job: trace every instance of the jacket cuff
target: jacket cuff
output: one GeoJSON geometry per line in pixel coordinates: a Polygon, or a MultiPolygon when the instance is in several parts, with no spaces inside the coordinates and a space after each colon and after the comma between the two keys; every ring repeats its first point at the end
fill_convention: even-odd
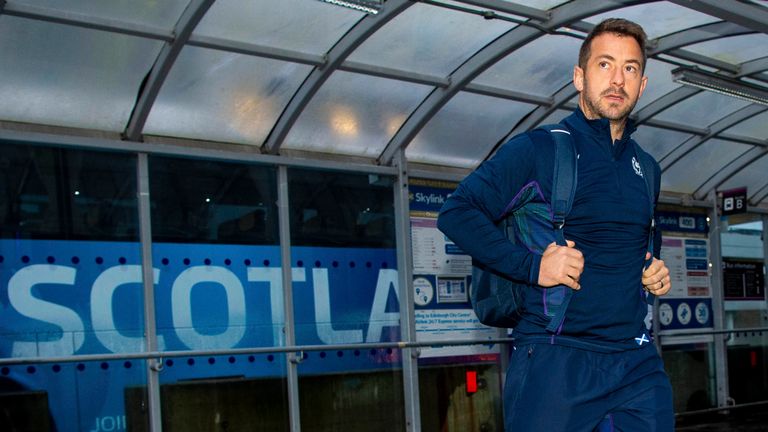
{"type": "Polygon", "coordinates": [[[538,283],[542,255],[537,254],[532,252],[531,257],[531,264],[528,276],[528,282],[532,285],[536,286],[538,283]]]}

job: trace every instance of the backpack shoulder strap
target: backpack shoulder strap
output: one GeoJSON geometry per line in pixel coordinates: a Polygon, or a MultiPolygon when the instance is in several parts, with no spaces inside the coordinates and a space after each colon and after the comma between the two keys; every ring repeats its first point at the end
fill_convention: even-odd
{"type": "Polygon", "coordinates": [[[640,165],[641,172],[646,185],[649,202],[648,201],[650,215],[651,215],[648,245],[648,250],[653,256],[654,248],[654,236],[656,227],[655,224],[655,217],[654,212],[656,199],[655,198],[656,182],[655,163],[654,159],[647,153],[641,149],[637,143],[632,140],[635,154],[640,165]]]}
{"type": "Polygon", "coordinates": [[[553,214],[553,223],[558,234],[558,244],[565,245],[565,241],[562,237],[562,230],[566,217],[570,211],[573,203],[577,180],[577,156],[574,142],[570,132],[561,124],[540,126],[541,128],[548,131],[554,142],[555,146],[554,171],[553,176],[551,203],[553,214]]]}
{"type": "MultiPolygon", "coordinates": [[[[632,142],[635,154],[640,165],[641,172],[645,181],[649,201],[650,225],[647,244],[647,250],[653,258],[654,252],[654,243],[656,226],[655,219],[655,197],[656,183],[655,160],[648,153],[641,149],[633,139],[632,142]]],[[[648,292],[646,296],[647,304],[653,305],[656,298],[655,295],[648,292]]],[[[645,268],[649,267],[653,259],[645,261],[645,268]]]]}
{"type": "MultiPolygon", "coordinates": [[[[565,126],[559,124],[542,126],[541,128],[548,131],[554,142],[554,168],[552,186],[551,204],[553,215],[552,219],[556,242],[559,246],[565,246],[564,229],[565,219],[571,209],[574,199],[577,180],[577,165],[578,157],[572,136],[565,126]]],[[[573,290],[567,287],[562,287],[563,297],[560,305],[546,327],[547,331],[555,334],[559,332],[568,306],[573,294],[573,290]]]]}

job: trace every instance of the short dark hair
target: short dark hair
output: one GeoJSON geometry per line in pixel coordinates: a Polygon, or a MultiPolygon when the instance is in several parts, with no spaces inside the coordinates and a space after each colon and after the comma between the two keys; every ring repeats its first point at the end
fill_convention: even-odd
{"type": "Polygon", "coordinates": [[[579,68],[586,69],[587,63],[591,53],[591,44],[593,39],[598,36],[607,33],[611,33],[620,36],[635,38],[642,52],[642,63],[641,68],[644,72],[647,60],[646,46],[647,42],[647,35],[641,26],[634,22],[625,19],[615,18],[608,18],[594,27],[583,42],[580,49],[578,62],[579,68]]]}

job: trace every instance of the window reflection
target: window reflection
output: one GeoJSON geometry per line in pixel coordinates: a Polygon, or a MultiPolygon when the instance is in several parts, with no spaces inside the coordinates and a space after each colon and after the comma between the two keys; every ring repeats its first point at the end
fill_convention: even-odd
{"type": "Polygon", "coordinates": [[[0,159],[0,237],[5,238],[117,240],[136,240],[138,236],[138,224],[136,190],[136,156],[132,155],[20,145],[3,144],[0,159]]]}
{"type": "Polygon", "coordinates": [[[334,246],[391,248],[395,247],[392,179],[375,175],[355,174],[298,169],[291,169],[289,173],[290,216],[292,244],[298,246],[334,246]]]}
{"type": "Polygon", "coordinates": [[[151,157],[149,161],[150,173],[150,190],[152,205],[151,220],[154,241],[238,244],[277,244],[278,239],[277,228],[276,189],[275,168],[210,161],[177,159],[162,157],[151,157]]]}

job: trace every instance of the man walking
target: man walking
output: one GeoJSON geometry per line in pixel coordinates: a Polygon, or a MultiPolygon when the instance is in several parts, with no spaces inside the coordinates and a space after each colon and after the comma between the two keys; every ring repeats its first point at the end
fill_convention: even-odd
{"type": "MultiPolygon", "coordinates": [[[[651,214],[650,202],[658,199],[659,183],[655,184],[650,198],[635,145],[629,136],[636,129],[628,117],[648,82],[644,75],[646,34],[638,24],[622,19],[608,19],[597,25],[583,42],[572,79],[579,94],[579,108],[561,123],[572,135],[578,157],[577,180],[573,204],[564,227],[567,246],[549,245],[541,255],[509,240],[494,224],[506,217],[523,190],[537,194],[547,203],[553,186],[554,143],[549,133],[540,129],[516,136],[461,183],[442,208],[437,226],[475,260],[517,282],[527,284],[522,318],[513,333],[515,341],[504,390],[505,431],[509,432],[674,431],[671,385],[643,321],[647,312],[646,291],[661,296],[670,290],[669,270],[658,257],[661,241],[659,233],[654,242],[654,258],[647,253],[651,214]],[[573,290],[562,324],[555,332],[547,330],[547,289],[564,285],[573,290]]],[[[652,178],[659,179],[660,170],[656,162],[652,178]]]]}

